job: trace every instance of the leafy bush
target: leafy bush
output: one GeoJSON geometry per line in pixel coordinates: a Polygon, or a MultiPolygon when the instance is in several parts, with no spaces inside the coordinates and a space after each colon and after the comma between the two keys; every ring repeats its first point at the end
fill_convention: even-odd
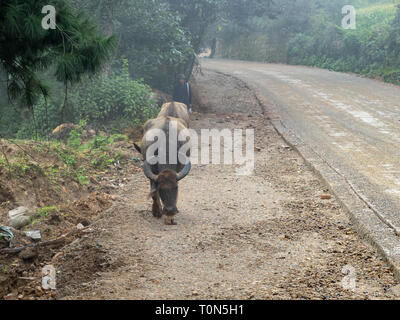
{"type": "MultiPolygon", "coordinates": [[[[157,103],[153,97],[151,88],[139,80],[134,80],[130,77],[128,60],[123,59],[121,69],[108,75],[103,75],[93,79],[88,79],[85,86],[80,85],[74,86],[68,96],[68,107],[67,122],[81,123],[81,130],[84,125],[119,132],[129,126],[142,124],[149,119],[155,117],[159,111],[157,103]]],[[[41,98],[31,111],[19,110],[15,107],[7,109],[7,112],[2,115],[1,124],[8,122],[8,127],[2,126],[1,134],[22,139],[28,139],[47,136],[60,124],[63,99],[58,100],[41,98]]],[[[70,141],[78,137],[71,135],[70,141]]]]}
{"type": "Polygon", "coordinates": [[[386,82],[394,83],[395,84],[399,84],[400,86],[400,69],[396,69],[398,70],[394,70],[386,71],[383,75],[383,77],[386,82]]]}
{"type": "Polygon", "coordinates": [[[74,112],[78,115],[79,119],[85,119],[91,124],[98,126],[108,126],[120,122],[122,126],[132,124],[140,124],[153,117],[158,113],[157,102],[152,98],[152,89],[141,81],[130,79],[128,60],[124,59],[122,69],[119,73],[114,74],[111,76],[102,76],[94,80],[90,86],[83,86],[78,88],[71,94],[70,101],[74,108],[74,112]]]}

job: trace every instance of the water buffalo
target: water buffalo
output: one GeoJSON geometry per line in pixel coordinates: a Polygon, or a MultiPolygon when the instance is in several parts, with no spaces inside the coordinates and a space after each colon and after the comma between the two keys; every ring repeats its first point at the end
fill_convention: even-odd
{"type": "MultiPolygon", "coordinates": [[[[151,188],[150,194],[153,200],[152,212],[155,217],[160,218],[164,215],[165,224],[170,225],[176,224],[174,220],[175,215],[179,212],[177,208],[178,188],[178,182],[187,176],[191,169],[191,165],[188,154],[181,155],[177,154],[185,142],[178,141],[178,137],[181,131],[187,128],[184,120],[176,118],[159,116],[158,118],[147,121],[144,126],[145,133],[141,143],[141,147],[135,146],[138,151],[142,153],[144,159],[143,170],[146,177],[150,180],[151,188]],[[166,163],[159,162],[152,164],[147,154],[148,149],[154,144],[155,140],[149,141],[147,134],[152,130],[159,130],[163,132],[166,138],[165,143],[165,155],[166,163]],[[172,143],[176,144],[176,148],[170,148],[170,135],[177,139],[172,143]],[[169,152],[176,152],[177,161],[171,161],[169,152]]],[[[161,151],[157,150],[157,155],[161,151]]]]}
{"type": "Polygon", "coordinates": [[[163,105],[159,114],[158,117],[171,117],[180,119],[184,121],[187,128],[189,128],[190,116],[186,105],[181,103],[175,102],[171,102],[163,105]]]}

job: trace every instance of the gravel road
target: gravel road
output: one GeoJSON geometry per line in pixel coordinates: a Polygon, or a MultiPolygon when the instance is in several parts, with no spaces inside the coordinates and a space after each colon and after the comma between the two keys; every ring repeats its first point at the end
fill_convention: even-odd
{"type": "MultiPolygon", "coordinates": [[[[255,173],[250,176],[237,176],[234,166],[196,165],[189,176],[180,183],[179,213],[176,226],[166,226],[151,216],[151,203],[148,197],[148,183],[141,173],[134,175],[118,196],[116,203],[92,226],[95,231],[70,247],[71,252],[68,258],[75,266],[84,265],[85,257],[79,254],[80,249],[94,247],[101,252],[102,267],[90,275],[77,267],[73,275],[63,277],[59,283],[59,298],[70,299],[392,299],[398,297],[397,283],[390,269],[375,251],[359,237],[335,198],[321,199],[329,194],[325,186],[304,163],[300,155],[286,145],[263,114],[255,95],[242,81],[203,69],[203,74],[198,74],[194,85],[199,106],[192,118],[192,127],[197,130],[208,128],[256,128],[256,144],[255,173]],[[354,271],[355,289],[345,289],[342,284],[345,276],[342,272],[345,266],[354,271]]],[[[284,67],[276,66],[271,70],[261,71],[255,66],[248,76],[266,77],[268,85],[295,86],[313,80],[312,71],[308,71],[306,79],[299,83],[293,75],[284,79],[284,67]]],[[[305,122],[316,113],[325,124],[330,120],[322,114],[323,108],[317,103],[306,109],[300,100],[296,112],[305,122]]],[[[339,143],[344,135],[354,135],[349,128],[340,127],[329,131],[321,131],[318,139],[334,139],[339,143]]],[[[367,156],[350,148],[344,153],[338,153],[350,163],[353,155],[368,161],[367,156]]],[[[317,121],[304,126],[305,137],[317,130],[321,123],[317,121]]],[[[366,130],[370,124],[360,118],[353,126],[366,130]]],[[[285,99],[300,99],[303,88],[293,97],[288,89],[285,99]]],[[[244,67],[234,64],[231,69],[244,74],[244,67]]],[[[339,113],[340,108],[332,107],[330,112],[339,113]]],[[[378,118],[385,124],[395,120],[378,118]]],[[[352,117],[351,113],[342,110],[343,116],[352,117]]],[[[379,118],[375,112],[370,111],[371,116],[379,118]]],[[[61,264],[60,275],[64,274],[61,264]]],[[[349,80],[349,87],[355,85],[349,80]]],[[[378,133],[381,138],[386,133],[378,133]]],[[[228,62],[223,68],[229,68],[228,62]]]]}

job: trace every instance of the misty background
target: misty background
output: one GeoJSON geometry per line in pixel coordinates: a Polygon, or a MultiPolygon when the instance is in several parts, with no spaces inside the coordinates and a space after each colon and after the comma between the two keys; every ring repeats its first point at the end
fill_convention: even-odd
{"type": "Polygon", "coordinates": [[[188,78],[198,63],[197,54],[211,52],[211,58],[222,58],[313,66],[343,72],[351,72],[400,84],[400,14],[399,1],[389,0],[334,0],[99,0],[54,0],[57,11],[57,30],[44,31],[40,26],[41,9],[48,1],[5,0],[0,3],[0,91],[0,134],[5,138],[36,139],[46,138],[58,124],[68,122],[87,125],[111,132],[120,132],[131,124],[140,125],[157,113],[157,92],[171,93],[177,74],[184,73],[188,78]],[[355,30],[342,29],[343,5],[352,5],[356,8],[357,26],[355,30]]]}

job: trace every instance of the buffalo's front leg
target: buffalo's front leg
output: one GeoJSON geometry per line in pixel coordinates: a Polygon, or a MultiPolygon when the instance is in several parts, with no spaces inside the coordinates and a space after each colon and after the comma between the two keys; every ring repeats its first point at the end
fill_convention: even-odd
{"type": "Polygon", "coordinates": [[[152,212],[154,217],[159,218],[161,218],[162,214],[161,204],[160,201],[159,197],[154,197],[153,200],[152,212]]]}
{"type": "Polygon", "coordinates": [[[164,218],[164,223],[167,225],[177,225],[177,224],[174,219],[175,217],[175,215],[165,215],[164,218]]]}
{"type": "Polygon", "coordinates": [[[151,182],[151,194],[153,201],[152,210],[153,216],[157,218],[161,218],[162,216],[162,207],[161,200],[157,191],[157,190],[156,186],[154,182],[151,182]]]}

